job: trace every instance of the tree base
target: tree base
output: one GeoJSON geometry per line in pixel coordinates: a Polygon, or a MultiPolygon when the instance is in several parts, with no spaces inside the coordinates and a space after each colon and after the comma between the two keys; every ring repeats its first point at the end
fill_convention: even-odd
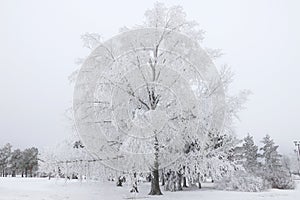
{"type": "Polygon", "coordinates": [[[162,195],[162,193],[160,189],[159,178],[159,174],[158,169],[154,170],[153,169],[152,174],[153,176],[151,180],[151,189],[148,195],[162,195]]]}
{"type": "Polygon", "coordinates": [[[147,195],[163,195],[161,191],[149,191],[151,192],[147,195]]]}

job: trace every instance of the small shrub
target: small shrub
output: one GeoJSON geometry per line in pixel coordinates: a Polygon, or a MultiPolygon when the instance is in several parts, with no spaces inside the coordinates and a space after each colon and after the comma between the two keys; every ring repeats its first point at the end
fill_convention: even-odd
{"type": "Polygon", "coordinates": [[[269,182],[272,188],[281,189],[295,189],[296,185],[294,181],[293,181],[291,177],[287,176],[284,174],[279,174],[279,175],[271,177],[270,177],[267,179],[269,182]]]}

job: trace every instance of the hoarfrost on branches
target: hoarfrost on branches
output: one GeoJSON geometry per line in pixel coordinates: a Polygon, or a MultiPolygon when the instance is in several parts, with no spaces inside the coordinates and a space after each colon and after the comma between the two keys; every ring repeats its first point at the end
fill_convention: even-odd
{"type": "Polygon", "coordinates": [[[74,97],[74,111],[78,129],[84,142],[96,156],[109,155],[105,164],[124,171],[139,170],[149,171],[159,159],[159,167],[162,168],[170,164],[183,155],[185,143],[192,138],[204,135],[206,131],[199,131],[203,128],[216,131],[223,125],[224,111],[224,93],[222,85],[222,81],[209,56],[198,44],[202,37],[203,32],[197,28],[197,23],[187,20],[184,11],[179,7],[165,8],[163,4],[158,3],[153,10],[148,10],[145,15],[146,19],[144,24],[122,33],[94,48],[95,36],[86,35],[85,46],[94,50],[85,62],[80,71],[76,83],[74,97]]]}
{"type": "MultiPolygon", "coordinates": [[[[73,108],[77,128],[84,144],[94,156],[101,160],[103,164],[122,171],[152,171],[157,186],[158,182],[158,170],[164,171],[168,169],[174,170],[179,177],[198,179],[203,175],[212,176],[217,179],[229,172],[237,168],[233,155],[234,147],[239,142],[233,135],[233,123],[247,98],[249,91],[243,91],[237,96],[231,96],[227,94],[229,85],[232,81],[233,72],[225,65],[218,74],[212,60],[221,56],[222,52],[217,49],[202,48],[200,44],[204,37],[204,31],[200,29],[196,22],[187,20],[186,14],[180,6],[175,6],[168,8],[162,3],[156,3],[153,9],[146,11],[144,24],[131,28],[125,27],[120,29],[120,34],[104,42],[100,40],[100,36],[96,34],[87,34],[83,35],[84,45],[93,51],[83,64],[78,74],[75,87],[73,108]]],[[[161,194],[157,189],[155,193],[151,190],[151,194],[161,194]]]]}

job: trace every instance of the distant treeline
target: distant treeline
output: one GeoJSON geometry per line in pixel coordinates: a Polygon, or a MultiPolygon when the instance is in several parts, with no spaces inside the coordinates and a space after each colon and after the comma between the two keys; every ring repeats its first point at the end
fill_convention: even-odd
{"type": "Polygon", "coordinates": [[[13,150],[11,144],[8,143],[2,147],[0,147],[0,176],[5,177],[10,176],[15,177],[19,175],[23,177],[31,177],[36,176],[38,168],[38,149],[34,147],[28,148],[22,151],[18,149],[13,150]]]}

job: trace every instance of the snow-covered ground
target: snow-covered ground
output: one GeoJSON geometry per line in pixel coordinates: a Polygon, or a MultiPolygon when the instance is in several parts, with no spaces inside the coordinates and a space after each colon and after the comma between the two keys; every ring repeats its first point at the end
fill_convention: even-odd
{"type": "MultiPolygon", "coordinates": [[[[91,182],[80,182],[73,180],[66,183],[64,179],[57,180],[53,179],[49,180],[45,178],[0,178],[0,200],[114,200],[123,199],[126,197],[133,197],[133,195],[129,193],[130,187],[128,184],[123,187],[116,187],[115,183],[91,182]]],[[[259,200],[263,199],[270,200],[268,199],[277,200],[297,200],[300,196],[300,181],[297,181],[297,190],[277,190],[273,189],[265,192],[254,193],[221,191],[213,189],[211,184],[205,184],[202,190],[193,190],[177,192],[163,192],[164,196],[148,196],[149,188],[149,184],[139,184],[140,193],[137,195],[138,199],[172,200],[178,199],[183,200],[194,200],[198,199],[203,200],[230,200],[259,200]]]]}

